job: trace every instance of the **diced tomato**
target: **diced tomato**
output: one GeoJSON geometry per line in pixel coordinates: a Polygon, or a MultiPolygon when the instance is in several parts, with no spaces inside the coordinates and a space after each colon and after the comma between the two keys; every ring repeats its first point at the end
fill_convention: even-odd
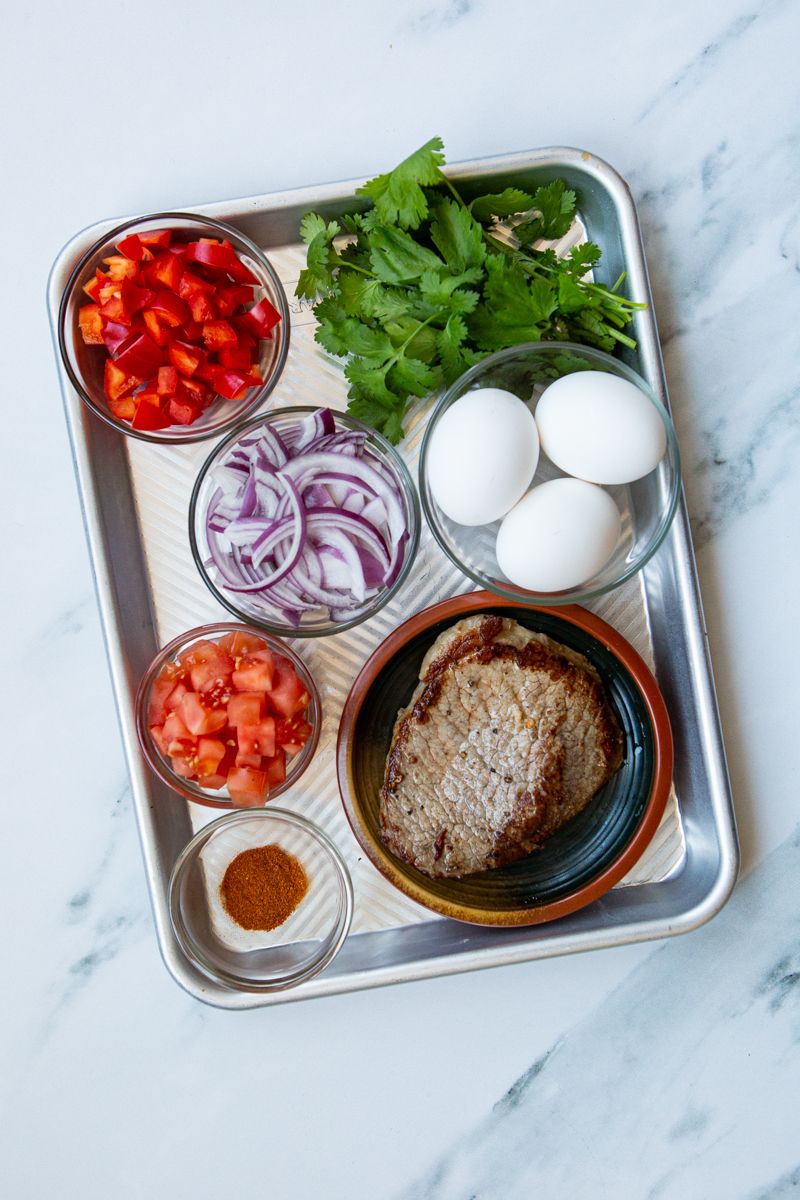
{"type": "Polygon", "coordinates": [[[200,737],[198,742],[197,753],[197,762],[196,769],[199,776],[207,776],[215,774],[225,755],[225,746],[218,738],[200,737]]]}
{"type": "Polygon", "coordinates": [[[139,268],[136,262],[129,258],[122,255],[108,257],[103,260],[108,268],[108,273],[111,280],[116,281],[120,281],[124,279],[137,279],[139,272],[139,268]]]}
{"type": "Polygon", "coordinates": [[[153,682],[149,697],[147,718],[150,725],[162,725],[168,714],[166,703],[167,699],[175,687],[175,680],[168,675],[162,674],[153,682]]]}
{"type": "Polygon", "coordinates": [[[169,345],[168,354],[170,361],[183,376],[191,377],[205,359],[205,353],[198,348],[182,341],[174,341],[169,345]]]}
{"type": "Polygon", "coordinates": [[[196,692],[187,692],[181,702],[178,713],[183,722],[193,735],[203,735],[216,732],[227,724],[227,716],[225,710],[216,709],[205,704],[200,694],[196,692]]]}
{"type": "MultiPolygon", "coordinates": [[[[278,715],[289,718],[301,712],[307,707],[309,700],[308,694],[289,661],[282,658],[276,665],[273,680],[267,698],[270,705],[278,715]]],[[[234,681],[237,676],[234,672],[234,681]]]]}
{"type": "Polygon", "coordinates": [[[209,654],[192,665],[190,671],[191,684],[196,692],[212,692],[216,689],[222,690],[229,684],[234,666],[233,661],[215,646],[213,654],[209,654]]]}
{"type": "Polygon", "coordinates": [[[196,768],[197,762],[196,757],[193,753],[188,755],[181,755],[176,753],[171,756],[170,764],[174,772],[180,776],[189,779],[193,779],[196,774],[196,768]]]}
{"type": "Polygon", "coordinates": [[[298,715],[291,718],[282,718],[277,721],[275,731],[275,737],[277,745],[283,748],[290,757],[298,754],[312,733],[312,726],[298,715]]]}
{"type": "Polygon", "coordinates": [[[164,702],[165,709],[169,712],[173,712],[178,710],[184,697],[187,693],[188,689],[182,681],[176,683],[164,702]]]}
{"type": "Polygon", "coordinates": [[[194,738],[179,714],[175,712],[168,715],[163,726],[163,736],[167,743],[167,753],[172,754],[179,754],[186,753],[188,749],[194,745],[194,738]]]}
{"type": "Polygon", "coordinates": [[[139,233],[138,237],[142,246],[164,248],[170,245],[172,235],[172,231],[167,229],[139,233]]]}
{"type": "Polygon", "coordinates": [[[219,790],[225,786],[227,782],[227,773],[225,774],[217,774],[204,776],[202,780],[202,785],[204,789],[208,789],[219,790]]]}
{"type": "Polygon", "coordinates": [[[92,345],[103,345],[101,310],[97,303],[92,303],[79,308],[79,327],[85,343],[92,345]]]}
{"type": "Polygon", "coordinates": [[[120,254],[135,262],[141,262],[144,257],[144,247],[139,235],[132,233],[125,237],[118,243],[116,247],[120,254]]]}
{"type": "Polygon", "coordinates": [[[247,755],[258,754],[270,758],[275,754],[276,742],[276,726],[274,718],[268,716],[256,724],[245,724],[238,727],[237,736],[239,752],[247,755]]]}
{"type": "Polygon", "coordinates": [[[166,757],[168,754],[168,744],[163,732],[163,727],[160,725],[150,725],[149,731],[154,743],[161,754],[166,757]]]}
{"type": "Polygon", "coordinates": [[[227,320],[206,320],[203,326],[203,338],[206,347],[214,352],[226,346],[237,345],[237,333],[227,320]]]}
{"type": "Polygon", "coordinates": [[[261,339],[269,336],[271,331],[280,321],[280,314],[268,298],[265,297],[248,311],[237,319],[240,328],[244,329],[261,339]]]}
{"type": "Polygon", "coordinates": [[[276,753],[268,762],[264,764],[264,769],[267,779],[269,788],[272,789],[278,786],[284,782],[286,777],[286,760],[284,750],[279,748],[276,753]]]}
{"type": "Polygon", "coordinates": [[[227,785],[233,806],[238,807],[255,807],[263,805],[267,799],[269,788],[269,781],[267,775],[262,771],[247,766],[235,767],[229,771],[227,778],[227,785]]]}
{"type": "Polygon", "coordinates": [[[263,693],[238,692],[232,695],[227,704],[227,718],[230,725],[235,727],[255,725],[261,720],[264,706],[264,698],[263,693]]]}
{"type": "Polygon", "coordinates": [[[165,413],[161,403],[161,399],[156,392],[144,391],[137,394],[135,398],[136,408],[132,423],[132,428],[147,431],[155,430],[167,427],[170,423],[169,417],[165,413]]]}
{"type": "Polygon", "coordinates": [[[258,692],[268,692],[273,684],[274,665],[269,650],[258,652],[258,658],[255,654],[242,657],[232,675],[233,684],[239,691],[258,692]]]}
{"type": "Polygon", "coordinates": [[[266,642],[260,638],[243,631],[235,631],[222,637],[219,642],[219,646],[235,660],[241,656],[267,650],[266,642]]]}
{"type": "Polygon", "coordinates": [[[235,757],[234,763],[235,767],[249,767],[260,770],[262,766],[262,756],[257,753],[247,753],[238,751],[235,757]]]}

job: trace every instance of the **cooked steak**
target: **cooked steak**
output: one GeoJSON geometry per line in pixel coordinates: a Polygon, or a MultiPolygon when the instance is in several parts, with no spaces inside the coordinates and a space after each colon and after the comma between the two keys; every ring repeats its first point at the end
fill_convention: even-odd
{"type": "Polygon", "coordinates": [[[582,809],[622,763],[622,737],[596,671],[583,656],[512,621],[487,614],[466,618],[439,636],[422,662],[419,683],[407,708],[398,712],[379,805],[381,840],[396,856],[431,877],[458,877],[504,865],[529,854],[582,809]]]}

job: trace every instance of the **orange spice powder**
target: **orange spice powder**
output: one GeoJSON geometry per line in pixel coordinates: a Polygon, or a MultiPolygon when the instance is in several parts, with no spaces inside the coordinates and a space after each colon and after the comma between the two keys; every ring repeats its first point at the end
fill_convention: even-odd
{"type": "Polygon", "coordinates": [[[300,861],[277,845],[270,844],[242,851],[229,863],[220,887],[220,894],[225,908],[233,920],[244,929],[271,931],[284,923],[306,895],[309,884],[308,877],[300,861]]]}

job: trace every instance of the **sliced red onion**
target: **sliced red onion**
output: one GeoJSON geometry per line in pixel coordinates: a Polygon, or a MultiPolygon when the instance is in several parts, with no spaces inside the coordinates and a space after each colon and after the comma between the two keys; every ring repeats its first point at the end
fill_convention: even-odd
{"type": "Polygon", "coordinates": [[[365,432],[336,429],[333,413],[324,408],[278,433],[267,426],[237,442],[213,471],[214,489],[205,517],[210,568],[218,573],[221,585],[230,592],[248,594],[296,627],[305,613],[325,612],[334,620],[348,620],[373,597],[396,580],[401,568],[408,538],[402,492],[393,474],[370,448],[365,432]]]}

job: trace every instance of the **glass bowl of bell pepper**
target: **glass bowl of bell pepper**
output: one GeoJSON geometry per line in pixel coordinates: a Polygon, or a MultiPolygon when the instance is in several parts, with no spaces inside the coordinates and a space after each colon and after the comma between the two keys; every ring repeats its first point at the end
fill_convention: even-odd
{"type": "Polygon", "coordinates": [[[91,246],[76,264],[61,301],[58,330],[59,348],[70,379],[87,406],[107,423],[133,437],[162,444],[194,442],[222,434],[260,405],[276,385],[288,354],[290,317],[285,292],[269,259],[246,235],[221,222],[180,213],[158,213],[121,224],[91,246]]]}

